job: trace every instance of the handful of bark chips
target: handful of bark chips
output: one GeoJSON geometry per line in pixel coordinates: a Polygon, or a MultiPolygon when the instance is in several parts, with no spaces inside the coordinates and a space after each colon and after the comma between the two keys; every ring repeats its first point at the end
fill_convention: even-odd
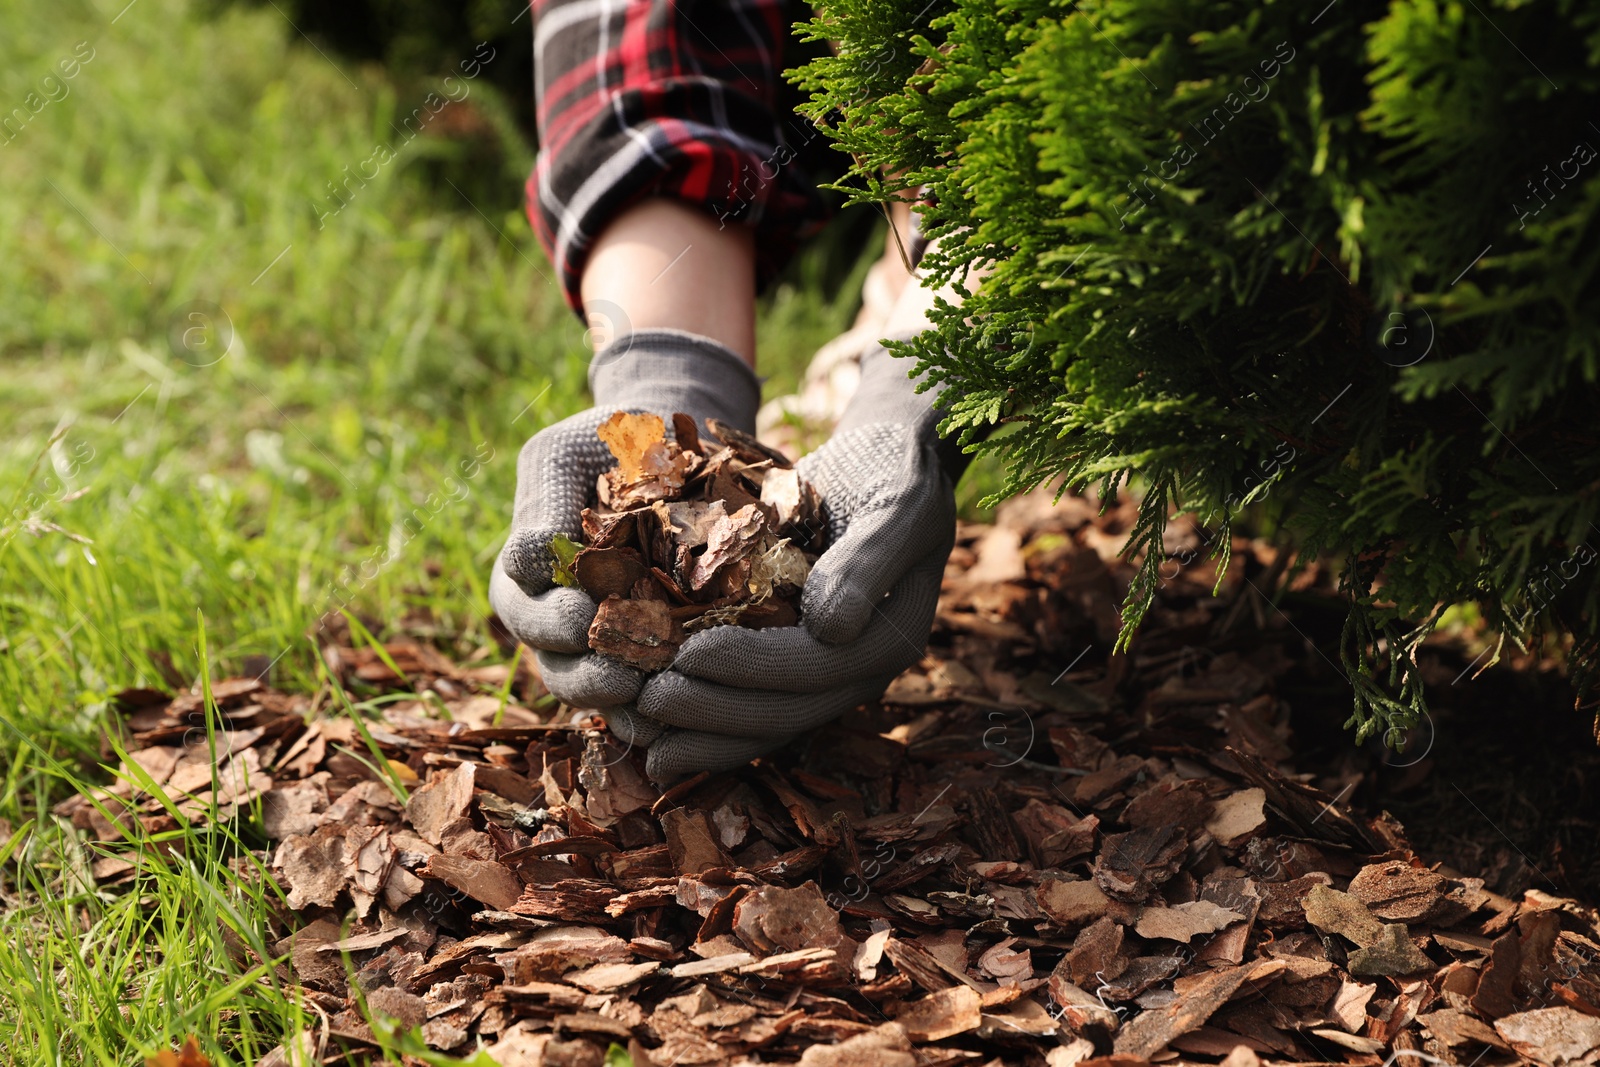
{"type": "Polygon", "coordinates": [[[818,496],[783,455],[739,430],[709,419],[715,442],[703,440],[691,416],[674,414],[670,435],[662,417],[618,411],[597,430],[618,464],[598,479],[598,506],[582,511],[583,546],[559,536],[554,543],[556,582],[588,592],[600,605],[588,635],[590,648],[649,672],[666,668],[688,635],[714,626],[737,625],[758,629],[799,623],[799,594],[826,536],[818,496]]]}

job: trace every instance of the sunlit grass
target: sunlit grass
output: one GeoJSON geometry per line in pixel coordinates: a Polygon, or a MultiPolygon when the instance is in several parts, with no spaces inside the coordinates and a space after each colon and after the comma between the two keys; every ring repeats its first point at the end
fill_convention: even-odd
{"type": "MultiPolygon", "coordinates": [[[[395,126],[418,102],[400,98],[382,73],[319,54],[271,8],[201,16],[177,0],[0,0],[0,112],[21,105],[70,57],[92,53],[51,101],[0,137],[0,507],[0,1030],[6,1064],[126,1064],[193,1033],[216,1064],[246,1064],[321,1018],[298,994],[271,948],[286,928],[281,894],[263,871],[265,839],[252,813],[133,834],[145,861],[132,882],[102,891],[87,874],[97,848],[51,809],[63,799],[110,781],[121,757],[106,738],[123,687],[205,683],[266,660],[277,687],[310,692],[322,684],[319,620],[346,609],[384,638],[410,632],[461,656],[488,645],[486,575],[506,529],[518,448],[534,430],[586,405],[584,333],[558,296],[518,205],[532,151],[487,87],[474,85],[466,103],[495,133],[499,173],[468,167],[461,144],[428,133],[405,140],[395,126]],[[327,189],[383,142],[396,156],[330,215],[327,189]]],[[[820,279],[815,259],[801,264],[762,307],[761,334],[770,392],[792,387],[810,351],[852,320],[856,279],[820,279]]]]}

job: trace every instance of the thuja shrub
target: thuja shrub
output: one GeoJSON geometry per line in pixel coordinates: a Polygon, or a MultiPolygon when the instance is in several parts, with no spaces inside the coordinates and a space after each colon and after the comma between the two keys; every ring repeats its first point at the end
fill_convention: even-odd
{"type": "Polygon", "coordinates": [[[918,196],[934,248],[922,266],[932,285],[958,278],[973,292],[961,307],[941,305],[934,327],[903,350],[945,385],[945,427],[1007,459],[1009,494],[1057,478],[1110,495],[1137,478],[1143,497],[1129,552],[1141,563],[1124,605],[1124,644],[1155,597],[1168,522],[1194,523],[1225,567],[1230,528],[1251,508],[1261,508],[1304,554],[1335,553],[1350,610],[1339,650],[1354,693],[1351,723],[1361,738],[1410,724],[1424,708],[1416,651],[1450,605],[1472,603],[1503,640],[1565,650],[1581,695],[1593,689],[1598,654],[1600,415],[1596,208],[1600,200],[1600,8],[1572,0],[1431,2],[1192,0],[832,0],[808,28],[838,49],[793,74],[812,95],[807,109],[855,160],[844,188],[858,201],[918,196]]]}

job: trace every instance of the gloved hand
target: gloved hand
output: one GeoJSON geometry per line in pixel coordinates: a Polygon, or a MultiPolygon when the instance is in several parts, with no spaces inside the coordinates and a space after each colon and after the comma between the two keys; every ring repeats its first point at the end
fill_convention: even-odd
{"type": "Polygon", "coordinates": [[[489,595],[491,605],[514,636],[535,650],[540,672],[549,691],[568,705],[599,710],[613,731],[626,742],[647,746],[664,727],[634,715],[633,704],[645,677],[638,669],[589,651],[587,635],[598,606],[583,590],[553,584],[551,542],[559,533],[579,541],[582,509],[593,501],[598,477],[615,463],[596,431],[617,410],[657,413],[670,427],[672,414],[681,412],[694,417],[704,433],[708,417],[752,433],[761,389],[754,373],[735,352],[705,337],[677,330],[657,329],[624,334],[594,356],[588,380],[596,406],[538,432],[524,446],[518,459],[518,484],[510,533],[492,574],[489,595]]]}
{"type": "Polygon", "coordinates": [[[639,716],[672,726],[649,747],[647,772],[661,783],[698,770],[729,770],[879,696],[898,673],[921,659],[932,624],[944,566],[954,542],[955,510],[953,487],[963,465],[958,450],[937,440],[932,394],[916,394],[907,363],[878,348],[863,357],[861,383],[831,439],[797,466],[818,491],[828,525],[829,543],[807,579],[801,598],[801,626],[760,630],[725,625],[693,634],[681,647],[670,669],[648,678],[636,701],[639,716]]]}

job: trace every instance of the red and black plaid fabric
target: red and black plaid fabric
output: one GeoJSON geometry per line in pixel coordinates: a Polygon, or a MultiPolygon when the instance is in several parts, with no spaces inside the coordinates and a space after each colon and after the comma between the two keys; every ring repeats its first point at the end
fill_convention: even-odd
{"type": "MultiPolygon", "coordinates": [[[[540,152],[527,188],[529,218],[558,271],[569,305],[579,309],[579,280],[593,242],[611,218],[647,195],[669,197],[703,209],[722,222],[756,228],[760,281],[770,279],[825,213],[820,198],[796,165],[776,108],[788,30],[782,0],[533,0],[535,83],[540,152]]],[[[810,137],[803,120],[790,114],[794,137],[810,137]]]]}

